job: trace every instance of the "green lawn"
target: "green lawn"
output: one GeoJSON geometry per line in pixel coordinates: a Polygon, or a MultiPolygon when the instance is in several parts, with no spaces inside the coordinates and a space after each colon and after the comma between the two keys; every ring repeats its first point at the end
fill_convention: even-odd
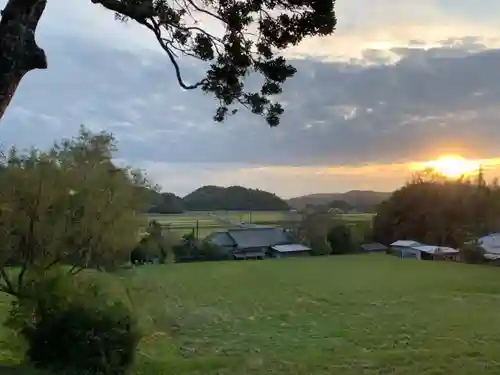
{"type": "Polygon", "coordinates": [[[150,335],[141,349],[159,368],[177,374],[337,374],[341,375],[376,374],[446,375],[451,374],[499,374],[498,353],[500,346],[500,286],[498,269],[449,263],[404,261],[384,255],[335,257],[319,259],[179,265],[144,268],[126,278],[141,298],[140,311],[151,319],[150,335]]]}
{"type": "Polygon", "coordinates": [[[375,375],[387,374],[408,375],[498,375],[500,371],[498,356],[500,348],[500,276],[498,268],[438,262],[403,261],[386,255],[360,255],[322,258],[146,266],[123,272],[122,279],[131,289],[146,335],[141,345],[135,375],[171,374],[238,375],[262,374],[375,375]]]}

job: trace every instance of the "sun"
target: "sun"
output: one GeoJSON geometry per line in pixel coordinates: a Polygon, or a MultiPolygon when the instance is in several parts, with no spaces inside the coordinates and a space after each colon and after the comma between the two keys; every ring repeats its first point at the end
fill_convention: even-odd
{"type": "Polygon", "coordinates": [[[446,177],[453,178],[457,178],[463,176],[469,175],[475,173],[479,170],[480,166],[479,161],[469,160],[457,155],[446,155],[436,159],[421,164],[424,169],[429,168],[434,171],[446,177]]]}

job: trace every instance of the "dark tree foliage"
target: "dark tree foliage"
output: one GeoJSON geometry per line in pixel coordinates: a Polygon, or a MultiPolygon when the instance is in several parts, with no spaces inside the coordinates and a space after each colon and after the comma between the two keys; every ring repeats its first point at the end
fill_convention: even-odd
{"type": "Polygon", "coordinates": [[[351,253],[355,251],[355,247],[350,228],[344,224],[340,224],[336,225],[329,230],[327,236],[327,240],[330,246],[331,250],[331,254],[346,254],[351,253]]]}
{"type": "Polygon", "coordinates": [[[347,202],[343,200],[332,200],[328,205],[329,208],[339,209],[346,212],[350,211],[354,208],[352,205],[347,202]]]}
{"type": "Polygon", "coordinates": [[[394,192],[392,196],[380,205],[373,224],[373,234],[376,241],[386,244],[402,239],[409,239],[429,244],[457,247],[462,246],[467,241],[500,229],[500,190],[496,184],[487,185],[481,176],[476,180],[448,180],[438,176],[424,177],[417,177],[400,189],[394,192]]]}
{"type": "Polygon", "coordinates": [[[182,198],[172,193],[164,192],[166,193],[160,193],[156,191],[152,190],[148,194],[150,198],[151,205],[148,210],[148,213],[167,214],[177,214],[185,212],[184,204],[182,198]]]}
{"type": "MultiPolygon", "coordinates": [[[[208,94],[213,94],[219,103],[214,117],[215,121],[223,121],[228,115],[236,112],[235,104],[247,108],[255,114],[263,115],[271,126],[277,126],[284,108],[272,97],[281,93],[283,83],[295,74],[296,69],[287,63],[281,52],[288,47],[296,45],[306,37],[328,35],[334,32],[336,21],[334,10],[334,0],[91,0],[93,4],[98,4],[115,13],[117,18],[124,21],[133,20],[150,31],[166,54],[173,66],[178,83],[184,89],[199,89],[208,94]],[[204,78],[192,84],[184,82],[178,56],[189,56],[208,63],[208,68],[204,78]],[[259,90],[252,92],[245,89],[245,80],[251,72],[263,76],[263,83],[259,90]],[[201,26],[207,21],[218,26],[220,32],[212,31],[201,26]]],[[[8,0],[0,25],[0,44],[3,57],[0,61],[0,117],[7,106],[22,76],[29,70],[47,68],[44,51],[37,46],[34,39],[37,24],[43,13],[47,0],[8,0]]]]}
{"type": "Polygon", "coordinates": [[[348,212],[355,208],[354,207],[345,201],[341,200],[334,200],[330,202],[325,204],[315,205],[310,205],[310,204],[306,206],[306,210],[309,212],[326,213],[331,212],[336,209],[340,210],[344,212],[348,212]]]}
{"type": "Polygon", "coordinates": [[[194,211],[239,210],[247,210],[251,211],[264,210],[288,210],[289,206],[286,202],[274,194],[264,191],[256,189],[249,189],[238,186],[227,187],[227,188],[215,186],[204,186],[187,195],[183,200],[187,210],[194,211]]]}

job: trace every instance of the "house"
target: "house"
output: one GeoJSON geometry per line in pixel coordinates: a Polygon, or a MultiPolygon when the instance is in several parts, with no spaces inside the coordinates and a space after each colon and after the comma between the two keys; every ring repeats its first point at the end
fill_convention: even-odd
{"type": "Polygon", "coordinates": [[[423,260],[454,260],[454,261],[458,260],[459,255],[459,251],[455,249],[448,247],[437,246],[425,245],[419,246],[413,248],[420,251],[422,261],[423,260]]]}
{"type": "Polygon", "coordinates": [[[385,252],[388,250],[388,247],[382,244],[378,243],[370,243],[368,244],[364,244],[360,245],[360,252],[364,253],[368,253],[385,252]]]}
{"type": "Polygon", "coordinates": [[[422,246],[419,242],[410,240],[398,240],[390,245],[390,253],[402,259],[416,259],[421,260],[421,252],[415,249],[415,247],[422,246]]]}
{"type": "Polygon", "coordinates": [[[457,260],[459,255],[459,251],[449,247],[430,245],[425,245],[415,241],[407,240],[400,240],[391,244],[391,253],[403,259],[408,259],[408,258],[420,260],[457,260]]]}
{"type": "Polygon", "coordinates": [[[500,233],[492,233],[482,237],[477,240],[477,244],[484,252],[484,258],[488,260],[495,261],[500,260],[500,233]]]}
{"type": "Polygon", "coordinates": [[[250,226],[249,227],[233,228],[223,232],[217,232],[213,233],[206,238],[206,241],[216,246],[230,257],[234,259],[263,259],[266,257],[272,257],[279,258],[307,254],[311,252],[310,248],[294,243],[292,236],[287,232],[281,228],[276,227],[250,226]]]}

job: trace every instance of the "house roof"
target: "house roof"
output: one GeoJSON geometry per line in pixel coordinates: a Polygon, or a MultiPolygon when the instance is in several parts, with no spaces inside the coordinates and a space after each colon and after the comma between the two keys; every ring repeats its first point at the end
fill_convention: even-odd
{"type": "Polygon", "coordinates": [[[390,246],[409,247],[411,247],[422,246],[422,244],[416,241],[410,240],[400,240],[393,242],[390,246]]]}
{"type": "Polygon", "coordinates": [[[265,247],[282,244],[290,244],[293,242],[290,236],[282,228],[274,227],[250,227],[246,228],[229,229],[227,232],[235,242],[237,246],[241,248],[260,247],[265,247]]]}
{"type": "Polygon", "coordinates": [[[412,247],[415,249],[419,251],[424,252],[428,254],[455,254],[459,252],[458,250],[448,247],[435,246],[427,245],[421,245],[423,246],[418,246],[412,247]]]}
{"type": "Polygon", "coordinates": [[[379,243],[370,243],[368,244],[363,244],[360,246],[363,250],[368,251],[386,250],[388,248],[384,245],[379,243]]]}
{"type": "Polygon", "coordinates": [[[498,254],[486,253],[485,255],[484,253],[484,258],[490,260],[496,260],[500,259],[500,254],[498,254]]]}
{"type": "Polygon", "coordinates": [[[304,245],[300,244],[289,244],[285,245],[278,245],[272,246],[272,249],[277,251],[278,252],[283,253],[300,252],[304,251],[308,251],[312,250],[308,247],[304,245]]]}
{"type": "Polygon", "coordinates": [[[496,254],[500,255],[500,233],[492,233],[490,234],[482,237],[478,239],[478,245],[488,254],[496,254]]]}

